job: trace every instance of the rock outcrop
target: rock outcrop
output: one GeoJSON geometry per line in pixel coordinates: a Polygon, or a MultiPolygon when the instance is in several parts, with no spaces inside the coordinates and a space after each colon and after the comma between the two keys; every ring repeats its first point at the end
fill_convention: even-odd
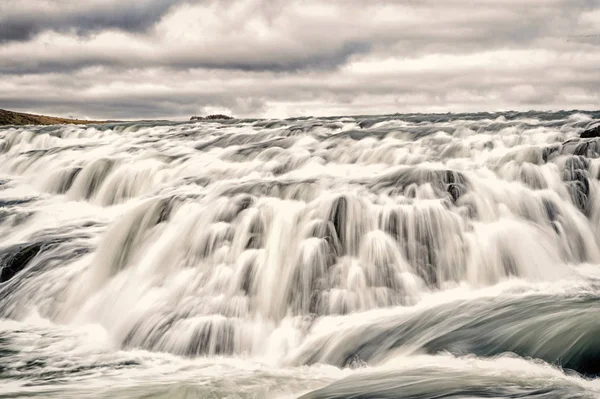
{"type": "Polygon", "coordinates": [[[600,137],[600,125],[599,125],[587,130],[582,133],[581,133],[580,137],[583,138],[596,138],[600,137]]]}
{"type": "Polygon", "coordinates": [[[228,120],[235,119],[232,117],[227,115],[221,114],[214,114],[203,117],[201,116],[191,116],[190,121],[211,120],[228,120]]]}

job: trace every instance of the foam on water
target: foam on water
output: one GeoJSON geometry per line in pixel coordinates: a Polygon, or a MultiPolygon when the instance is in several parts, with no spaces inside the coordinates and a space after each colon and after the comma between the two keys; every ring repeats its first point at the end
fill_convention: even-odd
{"type": "Polygon", "coordinates": [[[579,398],[599,395],[600,347],[596,342],[600,327],[596,319],[600,289],[600,200],[600,140],[577,138],[580,132],[597,123],[600,113],[561,112],[454,115],[406,115],[265,121],[261,120],[182,123],[137,123],[90,126],[18,127],[0,129],[0,329],[0,395],[62,397],[294,397],[307,393],[307,398],[368,397],[564,397],[566,391],[579,398]]]}

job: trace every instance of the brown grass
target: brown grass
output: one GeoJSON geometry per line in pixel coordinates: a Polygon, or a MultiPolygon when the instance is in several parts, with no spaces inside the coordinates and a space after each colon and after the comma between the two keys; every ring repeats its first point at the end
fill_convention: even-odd
{"type": "Polygon", "coordinates": [[[60,118],[42,115],[38,115],[22,113],[5,110],[0,109],[0,125],[45,125],[68,124],[91,124],[106,123],[106,121],[95,121],[75,119],[60,118]]]}

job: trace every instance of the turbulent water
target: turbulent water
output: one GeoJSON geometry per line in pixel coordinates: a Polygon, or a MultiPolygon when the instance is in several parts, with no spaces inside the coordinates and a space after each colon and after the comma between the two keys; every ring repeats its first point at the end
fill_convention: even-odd
{"type": "Polygon", "coordinates": [[[599,123],[600,112],[411,115],[183,123],[151,122],[91,126],[7,127],[0,129],[0,397],[99,398],[599,398],[600,391],[600,139],[579,139],[579,133],[599,123]]]}

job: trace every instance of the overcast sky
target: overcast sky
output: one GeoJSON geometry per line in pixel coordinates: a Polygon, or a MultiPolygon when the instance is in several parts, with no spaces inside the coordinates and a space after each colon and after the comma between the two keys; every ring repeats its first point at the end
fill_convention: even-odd
{"type": "Polygon", "coordinates": [[[224,112],[241,117],[272,117],[419,112],[476,111],[546,109],[600,109],[600,0],[341,0],[337,1],[285,0],[0,0],[0,108],[64,116],[125,119],[150,118],[188,119],[190,115],[224,112]]]}

